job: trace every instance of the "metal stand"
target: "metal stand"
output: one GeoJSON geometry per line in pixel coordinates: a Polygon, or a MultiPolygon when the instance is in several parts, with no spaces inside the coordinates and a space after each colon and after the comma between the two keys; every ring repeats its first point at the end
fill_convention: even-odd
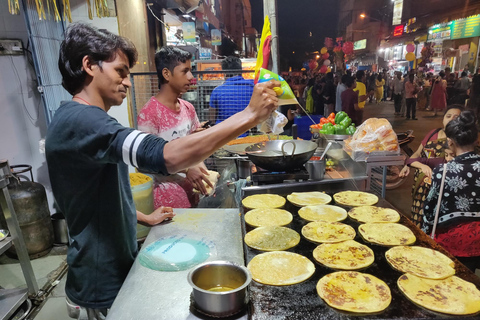
{"type": "Polygon", "coordinates": [[[403,154],[387,156],[375,156],[367,157],[365,161],[366,163],[366,173],[369,178],[367,182],[367,190],[370,190],[371,186],[372,169],[376,167],[383,167],[382,175],[382,179],[381,196],[384,200],[386,193],[387,167],[395,165],[403,165],[405,161],[405,157],[403,154]]]}
{"type": "Polygon", "coordinates": [[[0,242],[0,254],[2,254],[14,244],[26,282],[28,289],[0,289],[0,320],[8,319],[29,296],[35,296],[39,290],[23,237],[8,189],[9,179],[12,176],[10,168],[7,160],[0,160],[0,205],[5,217],[8,228],[10,232],[11,236],[0,242]]]}

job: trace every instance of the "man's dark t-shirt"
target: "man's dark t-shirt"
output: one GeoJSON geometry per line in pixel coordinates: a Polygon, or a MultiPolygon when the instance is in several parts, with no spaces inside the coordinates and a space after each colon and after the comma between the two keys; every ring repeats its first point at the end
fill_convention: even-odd
{"type": "Polygon", "coordinates": [[[167,174],[162,151],[167,141],[160,138],[129,128],[124,127],[99,107],[85,105],[72,101],[62,102],[49,127],[46,138],[46,156],[52,189],[57,205],[64,214],[68,225],[70,241],[67,256],[67,262],[69,266],[65,290],[68,297],[74,303],[87,308],[110,308],[130,269],[137,254],[136,231],[136,212],[131,191],[127,164],[146,171],[167,174]]]}
{"type": "Polygon", "coordinates": [[[346,88],[348,89],[344,91],[341,96],[342,100],[342,111],[346,112],[355,124],[359,125],[358,113],[361,113],[361,111],[356,111],[354,105],[359,103],[358,102],[358,93],[356,92],[351,88],[346,88]]]}

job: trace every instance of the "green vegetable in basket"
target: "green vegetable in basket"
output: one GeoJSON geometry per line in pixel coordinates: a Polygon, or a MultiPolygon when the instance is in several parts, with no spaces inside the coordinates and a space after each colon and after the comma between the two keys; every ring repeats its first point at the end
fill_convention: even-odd
{"type": "Polygon", "coordinates": [[[335,133],[335,128],[333,124],[331,123],[325,123],[322,128],[321,133],[328,135],[334,135],[335,133]]]}
{"type": "Polygon", "coordinates": [[[350,126],[352,122],[352,119],[351,118],[347,116],[347,117],[344,118],[339,124],[343,125],[346,128],[350,126]]]}
{"type": "Polygon", "coordinates": [[[356,129],[354,125],[350,125],[347,129],[346,127],[346,134],[349,135],[353,135],[356,131],[356,129]]]}
{"type": "Polygon", "coordinates": [[[345,135],[346,133],[346,127],[341,124],[337,124],[335,125],[334,126],[335,130],[335,134],[340,135],[345,135]]]}
{"type": "Polygon", "coordinates": [[[346,117],[348,117],[347,113],[343,111],[341,111],[337,113],[335,117],[335,122],[336,124],[340,124],[341,121],[346,117]]]}

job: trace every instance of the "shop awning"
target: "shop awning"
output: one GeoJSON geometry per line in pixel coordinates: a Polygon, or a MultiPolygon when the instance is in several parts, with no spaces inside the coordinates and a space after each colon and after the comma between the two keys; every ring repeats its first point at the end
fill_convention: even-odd
{"type": "Polygon", "coordinates": [[[391,36],[382,41],[379,47],[382,48],[387,48],[402,44],[409,42],[415,42],[419,43],[427,41],[428,34],[428,30],[421,30],[414,33],[411,33],[396,37],[391,36]]]}

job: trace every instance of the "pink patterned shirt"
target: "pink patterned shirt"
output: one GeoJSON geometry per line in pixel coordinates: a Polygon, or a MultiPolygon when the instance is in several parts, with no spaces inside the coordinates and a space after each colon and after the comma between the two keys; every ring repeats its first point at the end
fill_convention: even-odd
{"type": "MultiPolygon", "coordinates": [[[[192,104],[182,99],[178,99],[180,104],[180,111],[174,111],[162,104],[153,96],[145,105],[140,112],[137,118],[138,130],[150,133],[169,141],[185,136],[194,132],[200,125],[196,112],[192,104]]],[[[190,208],[196,201],[192,185],[185,179],[183,174],[174,174],[168,176],[156,175],[154,187],[154,203],[155,209],[161,206],[167,206],[175,208],[190,208]]]]}

